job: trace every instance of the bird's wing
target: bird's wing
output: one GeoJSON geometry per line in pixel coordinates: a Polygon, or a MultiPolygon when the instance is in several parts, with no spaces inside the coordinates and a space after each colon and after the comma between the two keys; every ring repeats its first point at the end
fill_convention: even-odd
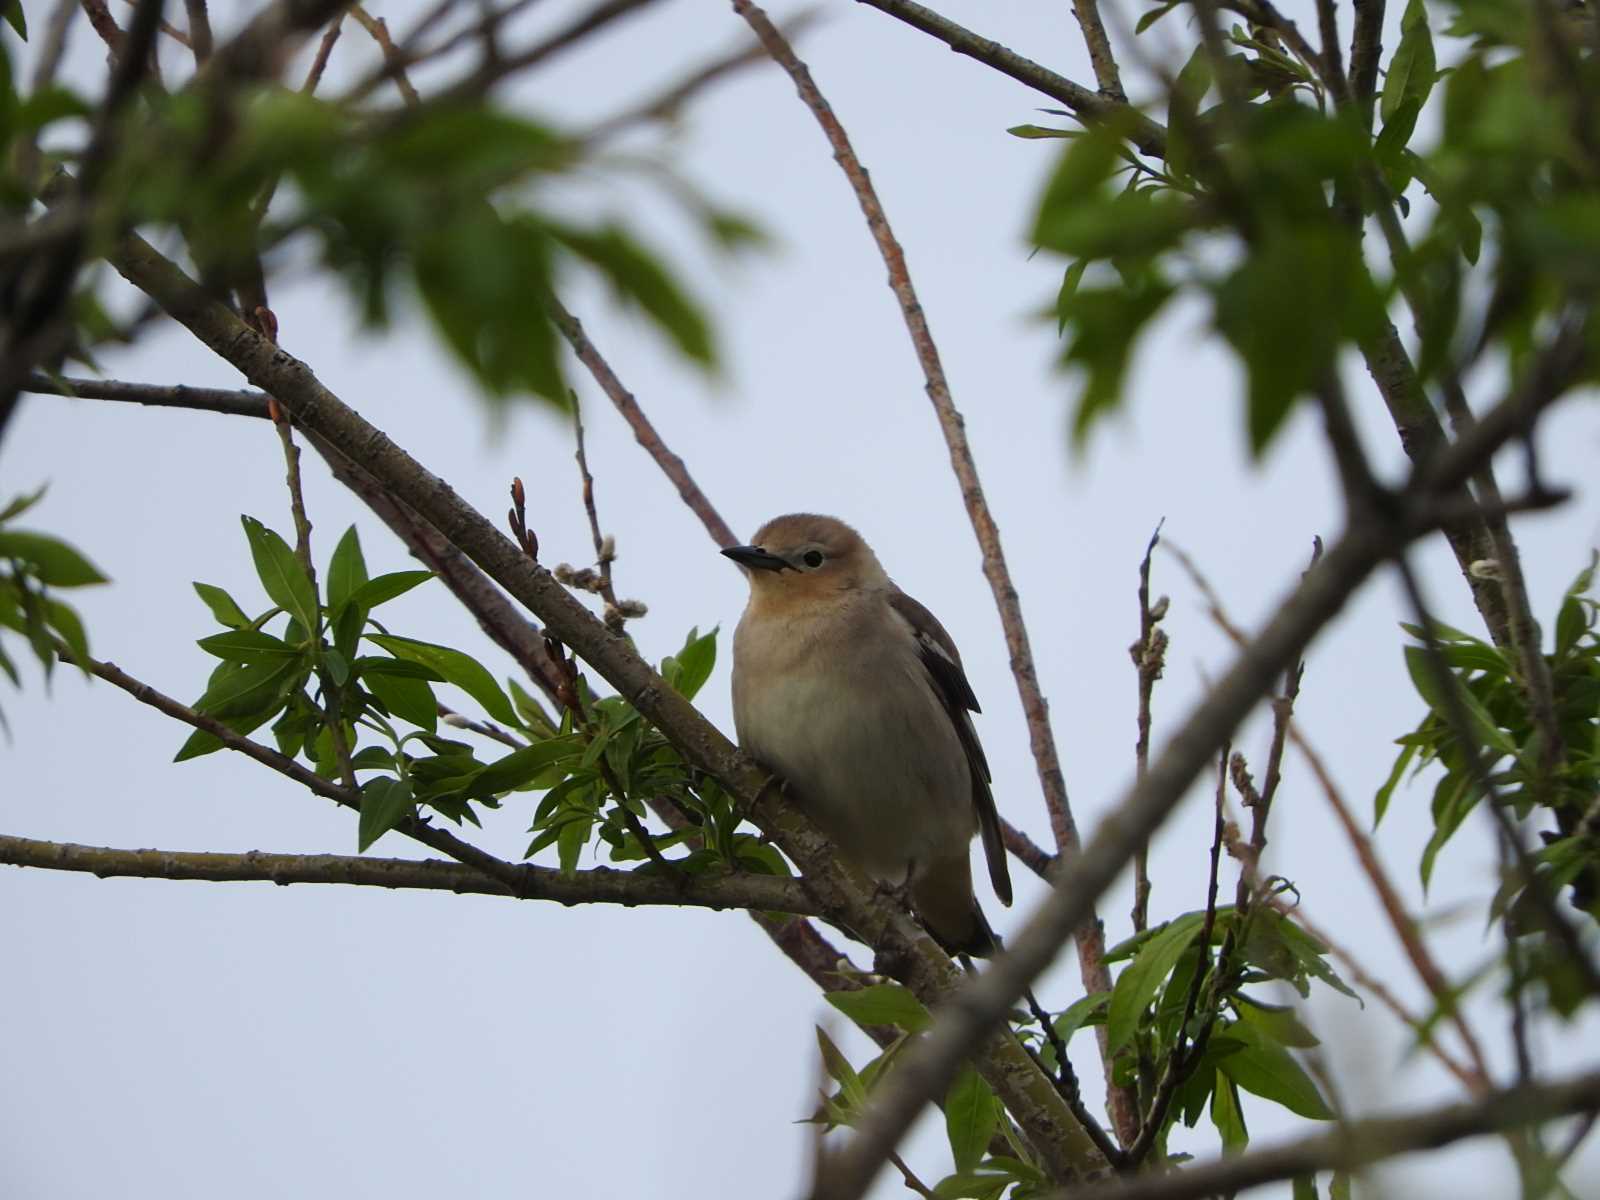
{"type": "Polygon", "coordinates": [[[965,675],[955,643],[936,617],[923,605],[897,588],[889,592],[890,607],[907,622],[915,636],[922,661],[965,751],[971,773],[972,795],[993,888],[1004,905],[1012,904],[1012,890],[997,810],[990,786],[991,772],[968,713],[982,711],[965,675]]]}

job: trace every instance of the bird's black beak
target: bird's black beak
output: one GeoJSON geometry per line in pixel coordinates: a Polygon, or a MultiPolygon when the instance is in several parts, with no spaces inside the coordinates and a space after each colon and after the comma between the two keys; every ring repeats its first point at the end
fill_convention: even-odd
{"type": "Polygon", "coordinates": [[[746,569],[779,572],[785,569],[794,569],[786,560],[769,552],[758,546],[746,545],[726,548],[720,552],[746,569]]]}

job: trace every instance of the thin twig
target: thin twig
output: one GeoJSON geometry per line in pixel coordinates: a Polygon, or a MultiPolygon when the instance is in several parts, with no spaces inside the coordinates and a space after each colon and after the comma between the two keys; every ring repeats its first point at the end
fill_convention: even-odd
{"type": "MultiPolygon", "coordinates": [[[[656,95],[598,123],[576,138],[582,144],[592,146],[615,137],[623,131],[640,124],[673,120],[687,103],[710,85],[748,66],[768,61],[768,56],[758,42],[731,51],[701,67],[656,95]]],[[[806,8],[780,26],[787,38],[795,39],[816,23],[820,12],[814,8],[806,8]]]]}
{"type": "Polygon", "coordinates": [[[1097,0],[1072,0],[1073,11],[1081,29],[1101,95],[1110,100],[1126,103],[1127,98],[1121,83],[1116,58],[1099,11],[1097,0]]]}
{"type": "MultiPolygon", "coordinates": [[[[1162,521],[1152,534],[1140,564],[1137,594],[1140,616],[1140,635],[1129,651],[1136,668],[1138,688],[1137,735],[1135,750],[1136,779],[1142,779],[1147,772],[1152,718],[1151,705],[1155,683],[1162,675],[1169,638],[1158,625],[1165,614],[1168,601],[1164,595],[1153,607],[1150,602],[1149,583],[1152,554],[1159,543],[1162,521]]],[[[1147,927],[1151,886],[1148,873],[1148,842],[1136,852],[1134,902],[1131,916],[1134,932],[1143,932],[1147,927]]]]}
{"type": "MultiPolygon", "coordinates": [[[[856,197],[887,270],[890,287],[898,302],[950,455],[952,468],[981,552],[983,572],[990,585],[999,615],[1058,854],[1076,854],[1081,848],[1045,700],[1039,682],[1017,593],[1006,564],[997,524],[987,504],[961,416],[954,403],[936,344],[908,271],[904,255],[877,194],[844,129],[806,67],[760,7],[748,0],[732,0],[734,10],[749,24],[777,63],[791,76],[800,97],[819,124],[856,197]]],[[[1104,962],[1104,933],[1096,913],[1089,912],[1076,938],[1083,985],[1091,993],[1111,990],[1110,974],[1104,962]]],[[[1104,1026],[1097,1028],[1113,1123],[1124,1145],[1136,1134],[1137,1102],[1130,1089],[1114,1084],[1104,1026]]]]}
{"type": "Polygon", "coordinates": [[[1381,53],[1381,40],[1387,0],[1352,0],[1355,16],[1352,35],[1349,78],[1354,99],[1358,103],[1365,127],[1371,129],[1375,106],[1376,89],[1381,53]]]}
{"type": "Polygon", "coordinates": [[[305,95],[312,95],[319,85],[327,66],[334,46],[341,35],[344,14],[342,12],[324,32],[300,90],[305,95]]]}
{"type": "Polygon", "coordinates": [[[349,15],[358,22],[379,47],[390,75],[408,106],[415,106],[421,103],[421,98],[409,78],[401,53],[392,40],[386,23],[383,18],[370,15],[361,4],[354,4],[347,10],[349,15]]]}
{"type": "Polygon", "coordinates": [[[612,576],[612,562],[615,556],[614,542],[603,535],[598,518],[594,492],[594,480],[588,465],[580,402],[574,392],[572,399],[575,445],[575,456],[580,476],[582,500],[590,529],[599,581],[599,593],[604,603],[604,618],[606,625],[619,634],[623,632],[625,621],[614,590],[612,576]]]}
{"type": "Polygon", "coordinates": [[[102,879],[115,877],[218,882],[270,882],[276,884],[336,884],[497,896],[575,904],[618,904],[630,907],[670,905],[817,914],[818,906],[797,880],[747,873],[698,875],[683,885],[662,876],[603,867],[575,872],[526,864],[506,864],[517,881],[515,888],[475,867],[454,862],[321,854],[227,853],[97,847],[0,835],[0,864],[92,874],[102,879]]]}
{"type": "Polygon", "coordinates": [[[575,355],[587,369],[633,431],[637,440],[677,489],[681,499],[702,524],[718,547],[725,548],[736,544],[739,540],[689,474],[681,458],[668,449],[632,394],[623,385],[587,336],[580,322],[552,296],[547,301],[552,319],[572,347],[575,355]]]}
{"type": "Polygon", "coordinates": [[[897,1152],[891,1156],[890,1161],[900,1172],[906,1188],[927,1200],[940,1200],[938,1194],[922,1182],[905,1162],[897,1152]]]}

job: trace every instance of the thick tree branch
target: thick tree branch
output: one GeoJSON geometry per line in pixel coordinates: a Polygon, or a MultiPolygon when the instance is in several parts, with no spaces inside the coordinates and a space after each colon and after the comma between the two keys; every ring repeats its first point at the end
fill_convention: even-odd
{"type": "MultiPolygon", "coordinates": [[[[961,977],[954,965],[906,914],[883,901],[870,881],[835,861],[830,845],[767,784],[770,779],[647,665],[626,639],[613,634],[546,571],[459,496],[320,384],[309,368],[244,324],[233,312],[206,296],[184,273],[140,239],[129,236],[111,255],[113,265],[205,343],[283,405],[301,427],[359,463],[399,499],[412,507],[579,654],[675,743],[691,762],[717,777],[800,867],[807,885],[831,917],[878,950],[880,968],[908,985],[925,1002],[936,1007],[954,992],[961,977]]],[[[991,1018],[974,1037],[976,1066],[1020,1124],[1051,1176],[1066,1181],[1100,1168],[1099,1155],[1058,1094],[998,1018],[991,1018]]]]}
{"type": "Polygon", "coordinates": [[[515,864],[516,887],[456,862],[315,854],[223,853],[97,847],[0,835],[0,864],[92,874],[100,878],[123,877],[220,882],[270,882],[276,884],[334,884],[503,896],[573,905],[597,903],[636,906],[678,905],[722,909],[747,909],[813,915],[820,909],[797,880],[753,874],[705,875],[683,880],[606,868],[567,873],[555,868],[515,864]]]}
{"type": "Polygon", "coordinates": [[[1405,1116],[1348,1122],[1332,1131],[1238,1156],[1188,1167],[1170,1174],[1132,1177],[1055,1195],[1051,1200],[1189,1200],[1233,1193],[1276,1181],[1327,1170],[1352,1171],[1405,1153],[1438,1148],[1465,1139],[1526,1126],[1570,1114],[1600,1111],[1600,1070],[1565,1080],[1497,1091],[1473,1102],[1441,1107],[1405,1116]]]}

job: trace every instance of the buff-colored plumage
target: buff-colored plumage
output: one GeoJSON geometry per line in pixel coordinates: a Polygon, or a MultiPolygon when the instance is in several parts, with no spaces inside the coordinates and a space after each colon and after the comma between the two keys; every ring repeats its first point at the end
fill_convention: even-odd
{"type": "Polygon", "coordinates": [[[995,891],[1009,905],[1011,892],[986,763],[967,713],[978,710],[952,641],[930,612],[895,587],[860,534],[838,519],[810,514],[791,514],[766,523],[748,545],[723,551],[743,567],[752,591],[734,638],[733,698],[736,727],[744,750],[785,779],[794,798],[847,857],[877,879],[908,884],[911,901],[929,930],[952,951],[987,954],[995,943],[973,893],[968,851],[973,834],[981,830],[995,891]]]}

